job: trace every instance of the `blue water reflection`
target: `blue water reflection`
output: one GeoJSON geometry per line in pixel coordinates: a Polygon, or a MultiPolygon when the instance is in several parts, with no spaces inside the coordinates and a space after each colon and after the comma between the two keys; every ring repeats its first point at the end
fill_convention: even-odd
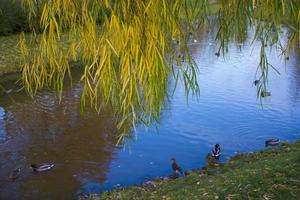
{"type": "Polygon", "coordinates": [[[5,139],[6,134],[5,129],[5,122],[4,120],[5,116],[5,112],[4,108],[0,107],[0,141],[5,139]]]}
{"type": "Polygon", "coordinates": [[[292,141],[300,137],[300,79],[299,58],[294,53],[286,63],[276,50],[268,51],[271,64],[277,67],[281,74],[277,74],[274,70],[270,70],[269,79],[269,86],[272,96],[261,100],[257,99],[256,88],[253,84],[259,60],[260,50],[259,44],[249,48],[249,41],[242,45],[230,44],[230,53],[224,57],[215,57],[213,39],[190,44],[193,56],[199,66],[200,71],[199,78],[201,94],[199,99],[192,98],[186,103],[184,87],[179,85],[173,98],[170,102],[167,109],[163,112],[161,121],[157,129],[154,125],[147,129],[142,126],[138,128],[138,137],[136,141],[130,141],[129,149],[123,150],[118,150],[114,160],[111,164],[108,175],[107,182],[103,184],[91,183],[85,185],[85,192],[89,191],[97,192],[117,186],[126,186],[140,183],[148,179],[173,173],[170,166],[170,158],[175,157],[178,163],[185,169],[191,169],[205,165],[205,156],[212,148],[215,143],[220,143],[222,150],[222,161],[239,152],[246,152],[264,149],[264,141],[269,138],[277,137],[283,140],[292,141]]]}

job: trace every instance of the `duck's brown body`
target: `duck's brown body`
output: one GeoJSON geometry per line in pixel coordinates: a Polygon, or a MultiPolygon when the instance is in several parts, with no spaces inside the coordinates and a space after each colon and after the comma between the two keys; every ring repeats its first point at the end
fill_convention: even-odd
{"type": "Polygon", "coordinates": [[[209,152],[206,157],[206,160],[209,166],[219,166],[218,162],[209,152]]]}
{"type": "Polygon", "coordinates": [[[172,168],[175,173],[179,173],[182,174],[183,173],[181,167],[180,168],[173,157],[172,162],[172,168]]]}

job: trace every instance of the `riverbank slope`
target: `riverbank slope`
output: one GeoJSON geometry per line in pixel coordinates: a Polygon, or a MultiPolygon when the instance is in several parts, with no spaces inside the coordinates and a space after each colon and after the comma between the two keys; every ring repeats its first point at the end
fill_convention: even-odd
{"type": "Polygon", "coordinates": [[[195,171],[186,177],[166,182],[155,182],[155,187],[148,187],[139,186],[121,189],[117,189],[110,192],[105,193],[100,196],[94,195],[87,198],[88,199],[167,199],[171,200],[194,199],[263,199],[296,199],[300,197],[300,140],[294,143],[284,143],[279,147],[268,149],[253,153],[239,154],[230,159],[224,164],[218,167],[208,167],[205,175],[200,175],[199,171],[195,171]]]}
{"type": "Polygon", "coordinates": [[[9,36],[0,36],[0,46],[1,50],[0,51],[0,75],[1,79],[2,79],[4,75],[21,72],[20,71],[21,67],[20,62],[20,53],[18,45],[19,36],[17,35],[11,35],[9,36]]]}

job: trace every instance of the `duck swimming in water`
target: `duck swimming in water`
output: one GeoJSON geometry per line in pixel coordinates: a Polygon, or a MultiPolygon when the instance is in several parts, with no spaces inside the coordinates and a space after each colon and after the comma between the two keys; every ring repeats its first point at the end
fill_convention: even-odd
{"type": "Polygon", "coordinates": [[[32,164],[31,167],[34,172],[45,172],[51,170],[54,166],[54,164],[41,164],[43,165],[32,164]]]}
{"type": "Polygon", "coordinates": [[[219,143],[218,145],[217,143],[212,151],[212,156],[216,159],[218,160],[221,154],[221,151],[219,143]]]}
{"type": "Polygon", "coordinates": [[[180,167],[179,166],[176,162],[177,161],[173,158],[171,159],[172,161],[172,167],[173,171],[177,174],[183,174],[182,168],[180,167]]]}
{"type": "Polygon", "coordinates": [[[260,80],[255,80],[254,83],[255,87],[256,86],[260,83],[260,80]]]}
{"type": "Polygon", "coordinates": [[[265,145],[266,147],[271,146],[276,146],[280,144],[280,140],[278,139],[276,139],[272,138],[274,139],[269,139],[265,141],[265,145]]]}

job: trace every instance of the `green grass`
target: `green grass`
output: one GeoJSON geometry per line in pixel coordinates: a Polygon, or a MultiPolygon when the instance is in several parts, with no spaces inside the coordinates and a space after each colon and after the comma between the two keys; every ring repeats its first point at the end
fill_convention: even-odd
{"type": "Polygon", "coordinates": [[[272,199],[299,199],[300,193],[300,141],[293,143],[283,143],[281,147],[250,154],[243,154],[237,155],[218,168],[207,168],[207,174],[202,176],[196,171],[186,177],[166,182],[156,182],[157,187],[151,190],[143,187],[133,187],[115,190],[105,193],[101,197],[94,195],[87,198],[88,199],[152,199],[177,199],[179,200],[186,199],[190,200],[195,199],[272,199]]]}
{"type": "Polygon", "coordinates": [[[22,8],[21,5],[21,0],[0,0],[0,36],[4,35],[8,35],[16,33],[23,31],[29,31],[29,28],[26,14],[22,8]]]}
{"type": "Polygon", "coordinates": [[[17,47],[18,41],[18,35],[11,35],[9,36],[4,36],[0,37],[0,76],[6,74],[20,71],[21,66],[20,65],[20,52],[18,46],[17,47]]]}

